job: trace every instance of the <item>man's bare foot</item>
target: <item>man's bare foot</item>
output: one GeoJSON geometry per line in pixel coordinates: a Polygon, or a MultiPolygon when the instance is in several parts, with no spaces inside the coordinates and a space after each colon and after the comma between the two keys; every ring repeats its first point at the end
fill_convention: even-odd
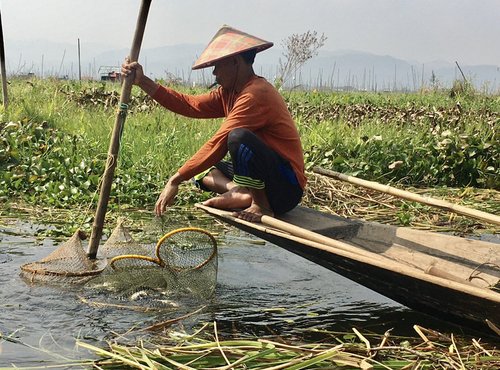
{"type": "Polygon", "coordinates": [[[269,209],[261,207],[253,202],[249,207],[241,211],[235,212],[234,211],[232,215],[237,218],[245,220],[251,222],[260,222],[263,215],[274,217],[274,213],[269,209]]]}
{"type": "Polygon", "coordinates": [[[220,209],[224,209],[231,210],[245,208],[251,206],[252,202],[252,197],[250,191],[243,187],[237,186],[224,193],[220,195],[203,202],[204,205],[220,209]]]}
{"type": "Polygon", "coordinates": [[[261,190],[249,189],[239,186],[235,186],[228,191],[220,195],[203,202],[204,205],[227,210],[243,209],[243,210],[233,212],[232,216],[251,222],[260,222],[263,215],[274,216],[274,214],[270,207],[265,191],[261,190]]]}

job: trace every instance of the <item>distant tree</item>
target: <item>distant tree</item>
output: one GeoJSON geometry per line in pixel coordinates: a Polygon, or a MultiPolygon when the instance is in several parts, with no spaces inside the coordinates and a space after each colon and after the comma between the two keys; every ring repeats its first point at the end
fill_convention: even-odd
{"type": "Polygon", "coordinates": [[[275,86],[280,89],[289,79],[295,75],[296,71],[306,63],[310,59],[318,54],[318,50],[322,47],[327,39],[327,37],[323,34],[319,37],[316,31],[308,31],[301,34],[293,34],[282,41],[284,60],[279,59],[279,67],[278,74],[275,80],[275,86]]]}

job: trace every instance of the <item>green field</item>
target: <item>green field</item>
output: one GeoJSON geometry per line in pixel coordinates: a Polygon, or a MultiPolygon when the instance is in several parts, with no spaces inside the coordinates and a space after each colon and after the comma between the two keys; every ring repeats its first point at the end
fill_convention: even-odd
{"type": "MultiPolygon", "coordinates": [[[[284,91],[283,95],[296,122],[302,137],[307,169],[318,166],[386,184],[413,189],[434,189],[441,193],[447,189],[470,189],[494,195],[490,210],[498,214],[497,192],[500,188],[500,96],[483,95],[463,86],[449,90],[434,90],[410,94],[359,92],[345,93],[321,91],[284,91]]],[[[116,114],[120,86],[114,83],[11,79],[9,86],[9,108],[0,113],[0,200],[4,202],[20,199],[28,204],[65,208],[95,204],[101,176],[104,169],[110,137],[116,114]]],[[[150,209],[168,177],[176,171],[218,127],[218,120],[191,120],[169,112],[152,101],[135,87],[123,133],[110,206],[117,204],[150,209]]],[[[181,190],[177,204],[182,205],[209,196],[186,185],[181,190]]],[[[206,91],[178,86],[181,91],[195,93],[206,91]]],[[[314,181],[310,181],[309,191],[318,192],[314,181]]]]}

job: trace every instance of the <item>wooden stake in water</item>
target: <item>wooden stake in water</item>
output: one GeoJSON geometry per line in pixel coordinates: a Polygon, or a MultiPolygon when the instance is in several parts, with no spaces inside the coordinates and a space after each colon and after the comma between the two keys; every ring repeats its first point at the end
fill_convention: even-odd
{"type": "Polygon", "coordinates": [[[3,29],[1,19],[1,11],[0,13],[0,57],[1,73],[2,81],[3,101],[4,109],[7,109],[8,105],[7,83],[6,69],[5,64],[5,51],[4,46],[3,29]]]}
{"type": "MultiPolygon", "coordinates": [[[[130,99],[132,85],[135,74],[131,74],[123,80],[119,109],[117,113],[108,153],[107,161],[102,180],[100,194],[88,249],[88,256],[91,260],[96,258],[99,243],[101,239],[103,226],[109,198],[115,167],[116,169],[121,136],[126,118],[128,106],[130,99]]],[[[137,22],[131,50],[129,57],[130,61],[137,61],[139,56],[140,49],[150,6],[152,0],[143,0],[137,22]]]]}

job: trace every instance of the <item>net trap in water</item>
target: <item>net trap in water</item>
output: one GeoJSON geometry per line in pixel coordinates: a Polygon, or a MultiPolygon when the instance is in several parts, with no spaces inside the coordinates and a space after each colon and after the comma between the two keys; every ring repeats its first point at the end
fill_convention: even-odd
{"type": "Polygon", "coordinates": [[[156,244],[142,244],[135,241],[120,220],[117,226],[99,252],[97,259],[91,261],[84,250],[82,241],[86,236],[79,230],[67,241],[62,244],[53,252],[41,260],[21,266],[21,274],[28,282],[85,284],[90,289],[114,294],[122,299],[134,299],[144,296],[160,295],[164,297],[176,295],[210,296],[215,290],[217,274],[217,243],[212,234],[200,228],[190,227],[173,230],[160,238],[156,244]]]}

